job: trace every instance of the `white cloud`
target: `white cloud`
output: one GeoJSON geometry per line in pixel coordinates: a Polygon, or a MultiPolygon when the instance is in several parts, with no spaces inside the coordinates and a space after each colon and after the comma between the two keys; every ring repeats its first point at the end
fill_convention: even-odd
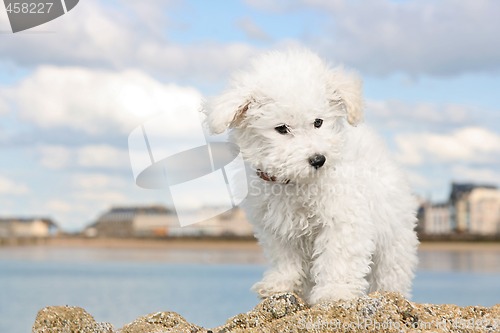
{"type": "Polygon", "coordinates": [[[436,125],[445,126],[451,126],[464,125],[470,123],[474,117],[478,117],[481,112],[472,107],[466,105],[430,103],[423,102],[413,103],[394,100],[383,101],[369,100],[366,107],[367,111],[367,115],[375,120],[387,124],[392,127],[396,127],[406,124],[413,126],[417,123],[427,126],[436,125]]]}
{"type": "MultiPolygon", "coordinates": [[[[97,61],[99,53],[109,61],[113,61],[112,55],[122,52],[130,52],[132,42],[139,36],[127,33],[127,18],[118,11],[114,11],[101,5],[96,1],[91,0],[77,6],[77,7],[69,13],[57,19],[29,30],[43,32],[39,34],[16,34],[14,39],[8,35],[9,42],[0,44],[0,51],[4,57],[8,56],[13,61],[23,65],[31,65],[35,63],[51,62],[55,61],[66,65],[70,59],[85,62],[97,61]],[[35,49],[37,56],[32,56],[35,49]],[[42,33],[48,31],[53,33],[42,33]]],[[[114,61],[120,60],[118,56],[114,61]]]]}
{"type": "Polygon", "coordinates": [[[397,135],[394,139],[398,147],[398,151],[395,155],[396,159],[401,163],[407,165],[413,166],[422,164],[424,160],[423,152],[421,150],[419,143],[418,137],[414,134],[412,135],[397,135]]]}
{"type": "MultiPolygon", "coordinates": [[[[366,2],[338,0],[267,1],[257,0],[245,0],[248,5],[277,14],[296,15],[292,12],[316,9],[321,12],[317,19],[325,21],[316,25],[314,34],[304,31],[305,43],[333,58],[369,73],[382,74],[403,72],[412,75],[430,74],[435,75],[446,75],[477,71],[489,72],[500,70],[500,44],[497,37],[500,25],[497,15],[500,10],[500,3],[496,1],[466,1],[444,0],[399,1],[383,0],[366,2]]],[[[164,75],[177,80],[207,84],[245,64],[248,57],[256,52],[256,47],[245,43],[205,42],[175,44],[168,37],[175,34],[175,17],[169,17],[169,8],[176,5],[175,1],[149,3],[137,1],[116,2],[108,4],[95,0],[87,0],[69,13],[58,19],[34,29],[40,31],[54,31],[49,34],[19,34],[0,45],[0,60],[4,58],[24,67],[31,67],[43,64],[88,66],[121,69],[139,67],[151,73],[164,75]]],[[[267,35],[252,21],[246,19],[240,22],[240,26],[250,37],[267,40],[267,35]]]]}
{"type": "Polygon", "coordinates": [[[500,163],[500,135],[479,127],[464,127],[447,134],[421,133],[399,134],[394,137],[399,149],[398,159],[403,163],[409,165],[416,165],[423,164],[426,159],[435,160],[443,162],[458,162],[491,163],[500,163]]]}
{"type": "Polygon", "coordinates": [[[98,190],[103,189],[118,188],[122,188],[126,186],[126,183],[124,179],[109,174],[101,173],[74,173],[71,175],[71,179],[70,183],[74,189],[83,190],[98,190]]]}
{"type": "Polygon", "coordinates": [[[82,167],[114,169],[119,169],[130,168],[129,156],[127,150],[123,150],[107,145],[89,145],[78,149],[76,161],[77,165],[82,167]]]}
{"type": "Polygon", "coordinates": [[[316,35],[308,42],[323,49],[325,54],[331,55],[336,59],[367,72],[375,74],[383,74],[403,72],[413,75],[429,74],[434,75],[452,75],[474,71],[490,72],[500,70],[500,43],[498,37],[500,22],[497,15],[500,11],[500,2],[483,0],[473,1],[457,1],[453,0],[435,1],[431,0],[409,1],[400,1],[382,0],[378,1],[312,0],[302,0],[302,6],[315,7],[330,15],[330,29],[316,35]]]}
{"type": "Polygon", "coordinates": [[[418,172],[410,170],[405,170],[405,174],[408,180],[412,187],[413,188],[425,188],[431,186],[431,182],[424,176],[418,172]]]}
{"type": "Polygon", "coordinates": [[[196,44],[180,45],[164,43],[153,42],[144,42],[137,50],[137,61],[143,67],[155,72],[160,72],[164,73],[170,77],[174,76],[181,81],[196,82],[192,79],[200,80],[213,84],[213,80],[218,80],[222,76],[226,76],[234,70],[241,67],[248,62],[248,58],[256,54],[257,50],[249,44],[237,42],[227,44],[210,42],[201,42],[196,44]]]}
{"type": "Polygon", "coordinates": [[[480,128],[465,128],[456,131],[450,135],[430,135],[425,138],[424,142],[426,149],[429,153],[446,161],[460,160],[465,161],[470,160],[487,161],[492,159],[495,153],[500,153],[500,136],[480,128]]]}
{"type": "Polygon", "coordinates": [[[73,152],[70,148],[63,146],[46,145],[38,147],[39,161],[40,165],[49,169],[63,169],[71,165],[73,158],[73,152]]]}
{"type": "Polygon", "coordinates": [[[454,180],[458,181],[469,182],[484,183],[488,183],[500,185],[500,172],[496,169],[491,168],[471,167],[460,165],[452,167],[451,172],[454,180]]]}
{"type": "Polygon", "coordinates": [[[0,176],[0,195],[22,195],[30,193],[30,189],[25,185],[20,183],[18,183],[8,178],[0,176]]]}
{"type": "Polygon", "coordinates": [[[52,199],[47,201],[45,205],[48,210],[52,213],[57,214],[64,214],[72,212],[75,208],[74,205],[70,204],[69,202],[58,199],[52,199]]]}
{"type": "Polygon", "coordinates": [[[4,98],[2,98],[2,94],[0,90],[0,115],[4,115],[8,113],[10,111],[8,106],[4,98]]]}
{"type": "Polygon", "coordinates": [[[117,148],[109,145],[101,144],[99,145],[87,145],[80,147],[68,147],[61,145],[42,145],[37,148],[40,164],[48,169],[61,170],[61,169],[78,167],[81,168],[99,168],[111,170],[123,170],[130,169],[130,166],[128,150],[117,148]]]}
{"type": "Polygon", "coordinates": [[[109,190],[100,191],[92,190],[83,191],[75,192],[73,196],[79,200],[89,201],[101,203],[107,203],[104,205],[123,205],[124,202],[128,202],[127,196],[121,192],[109,190]]]}
{"type": "Polygon", "coordinates": [[[140,68],[154,75],[160,75],[184,82],[198,82],[203,79],[205,83],[213,84],[211,80],[216,79],[242,65],[254,50],[252,46],[242,43],[218,43],[178,44],[170,42],[166,32],[174,28],[170,23],[168,8],[176,1],[168,1],[149,3],[135,1],[117,2],[110,4],[95,0],[86,0],[69,13],[58,19],[33,29],[32,31],[50,31],[54,33],[26,34],[18,34],[14,37],[8,36],[8,42],[0,44],[0,60],[6,59],[22,67],[34,67],[47,64],[94,67],[121,70],[129,68],[140,68]]]}
{"type": "MultiPolygon", "coordinates": [[[[163,84],[140,71],[130,70],[119,72],[86,69],[73,67],[67,68],[43,66],[14,86],[5,90],[0,99],[0,104],[9,102],[15,106],[21,118],[42,128],[68,128],[74,130],[83,131],[90,135],[99,134],[105,134],[110,132],[128,133],[151,115],[168,112],[169,113],[182,112],[182,108],[200,109],[201,97],[199,92],[192,88],[185,88],[174,85],[163,84]]],[[[165,125],[165,131],[184,132],[188,133],[192,128],[192,124],[180,124],[170,123],[165,125]]]]}
{"type": "Polygon", "coordinates": [[[446,123],[457,124],[462,124],[469,120],[472,114],[476,113],[477,110],[469,106],[456,104],[440,104],[424,102],[414,103],[392,100],[386,101],[367,101],[367,108],[377,116],[385,118],[391,118],[409,121],[418,120],[430,124],[442,124],[446,123]]]}
{"type": "Polygon", "coordinates": [[[11,28],[10,24],[8,20],[8,16],[6,11],[2,10],[0,10],[0,31],[9,31],[11,28]]]}

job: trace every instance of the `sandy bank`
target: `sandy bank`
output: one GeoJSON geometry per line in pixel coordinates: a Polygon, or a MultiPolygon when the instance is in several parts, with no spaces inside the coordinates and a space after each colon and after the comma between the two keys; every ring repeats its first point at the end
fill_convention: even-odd
{"type": "MultiPolygon", "coordinates": [[[[130,249],[157,249],[198,250],[204,250],[208,249],[219,250],[234,250],[261,251],[257,241],[252,239],[180,239],[132,238],[97,238],[63,237],[57,237],[39,240],[28,242],[24,241],[7,243],[5,246],[24,246],[22,245],[69,248],[87,248],[130,249]]],[[[422,242],[418,248],[422,251],[500,251],[500,242],[422,242]]]]}
{"type": "Polygon", "coordinates": [[[189,323],[176,312],[158,312],[144,316],[116,331],[110,323],[96,323],[92,316],[81,308],[64,306],[45,308],[39,311],[33,327],[33,333],[91,332],[96,333],[152,333],[173,332],[177,333],[282,332],[392,332],[486,332],[491,333],[500,331],[500,304],[489,308],[473,306],[467,307],[460,307],[453,305],[437,305],[413,303],[394,293],[376,293],[350,301],[342,301],[309,307],[295,295],[288,293],[273,296],[263,301],[250,312],[230,318],[225,325],[216,328],[208,329],[189,323]]]}
{"type": "Polygon", "coordinates": [[[230,249],[251,250],[259,251],[259,246],[255,240],[242,240],[236,239],[232,240],[224,239],[161,239],[147,238],[143,239],[139,238],[54,238],[49,240],[43,245],[58,247],[85,247],[106,248],[129,249],[137,248],[142,249],[156,249],[154,248],[201,250],[209,248],[209,249],[232,250],[230,249]]]}

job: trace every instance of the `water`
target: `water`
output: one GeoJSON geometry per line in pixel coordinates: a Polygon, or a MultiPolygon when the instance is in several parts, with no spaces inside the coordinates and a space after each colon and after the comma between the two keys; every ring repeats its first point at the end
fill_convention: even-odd
{"type": "Polygon", "coordinates": [[[249,310],[257,303],[257,299],[248,291],[248,287],[259,278],[261,267],[246,265],[194,265],[147,263],[42,263],[38,262],[24,263],[3,261],[0,280],[2,299],[0,303],[0,332],[28,332],[38,310],[46,305],[77,305],[83,307],[93,315],[97,321],[111,321],[117,328],[141,315],[162,310],[176,311],[190,321],[209,326],[216,326],[232,315],[249,310]]]}
{"type": "MultiPolygon", "coordinates": [[[[260,254],[253,251],[226,251],[150,250],[32,248],[0,248],[0,333],[29,333],[38,310],[49,305],[70,305],[81,306],[91,313],[97,321],[111,322],[115,327],[120,327],[141,315],[159,311],[175,311],[184,316],[187,320],[206,327],[213,327],[223,324],[229,317],[252,309],[259,301],[248,288],[260,278],[264,268],[260,254]]],[[[460,305],[479,305],[490,306],[500,302],[500,251],[421,251],[421,264],[415,280],[413,300],[426,303],[454,303],[460,305]]]]}

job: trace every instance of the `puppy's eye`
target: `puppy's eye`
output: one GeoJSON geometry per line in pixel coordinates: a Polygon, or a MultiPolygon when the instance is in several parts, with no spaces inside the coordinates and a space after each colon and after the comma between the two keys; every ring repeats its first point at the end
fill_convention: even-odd
{"type": "Polygon", "coordinates": [[[287,134],[289,133],[289,129],[287,125],[284,124],[276,127],[275,128],[275,129],[278,133],[283,134],[287,134]]]}
{"type": "Polygon", "coordinates": [[[322,126],[323,120],[321,119],[315,119],[314,123],[314,127],[316,128],[320,128],[322,126]]]}

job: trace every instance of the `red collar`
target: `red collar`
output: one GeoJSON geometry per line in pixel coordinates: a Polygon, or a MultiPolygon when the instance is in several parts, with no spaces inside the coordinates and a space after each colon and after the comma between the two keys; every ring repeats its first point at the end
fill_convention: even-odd
{"type": "MultiPolygon", "coordinates": [[[[274,176],[269,175],[268,173],[259,169],[257,169],[256,173],[259,177],[265,181],[268,181],[273,182],[277,181],[276,177],[274,176]]],[[[282,181],[279,183],[287,184],[291,181],[288,179],[284,180],[286,181],[282,181]]]]}

